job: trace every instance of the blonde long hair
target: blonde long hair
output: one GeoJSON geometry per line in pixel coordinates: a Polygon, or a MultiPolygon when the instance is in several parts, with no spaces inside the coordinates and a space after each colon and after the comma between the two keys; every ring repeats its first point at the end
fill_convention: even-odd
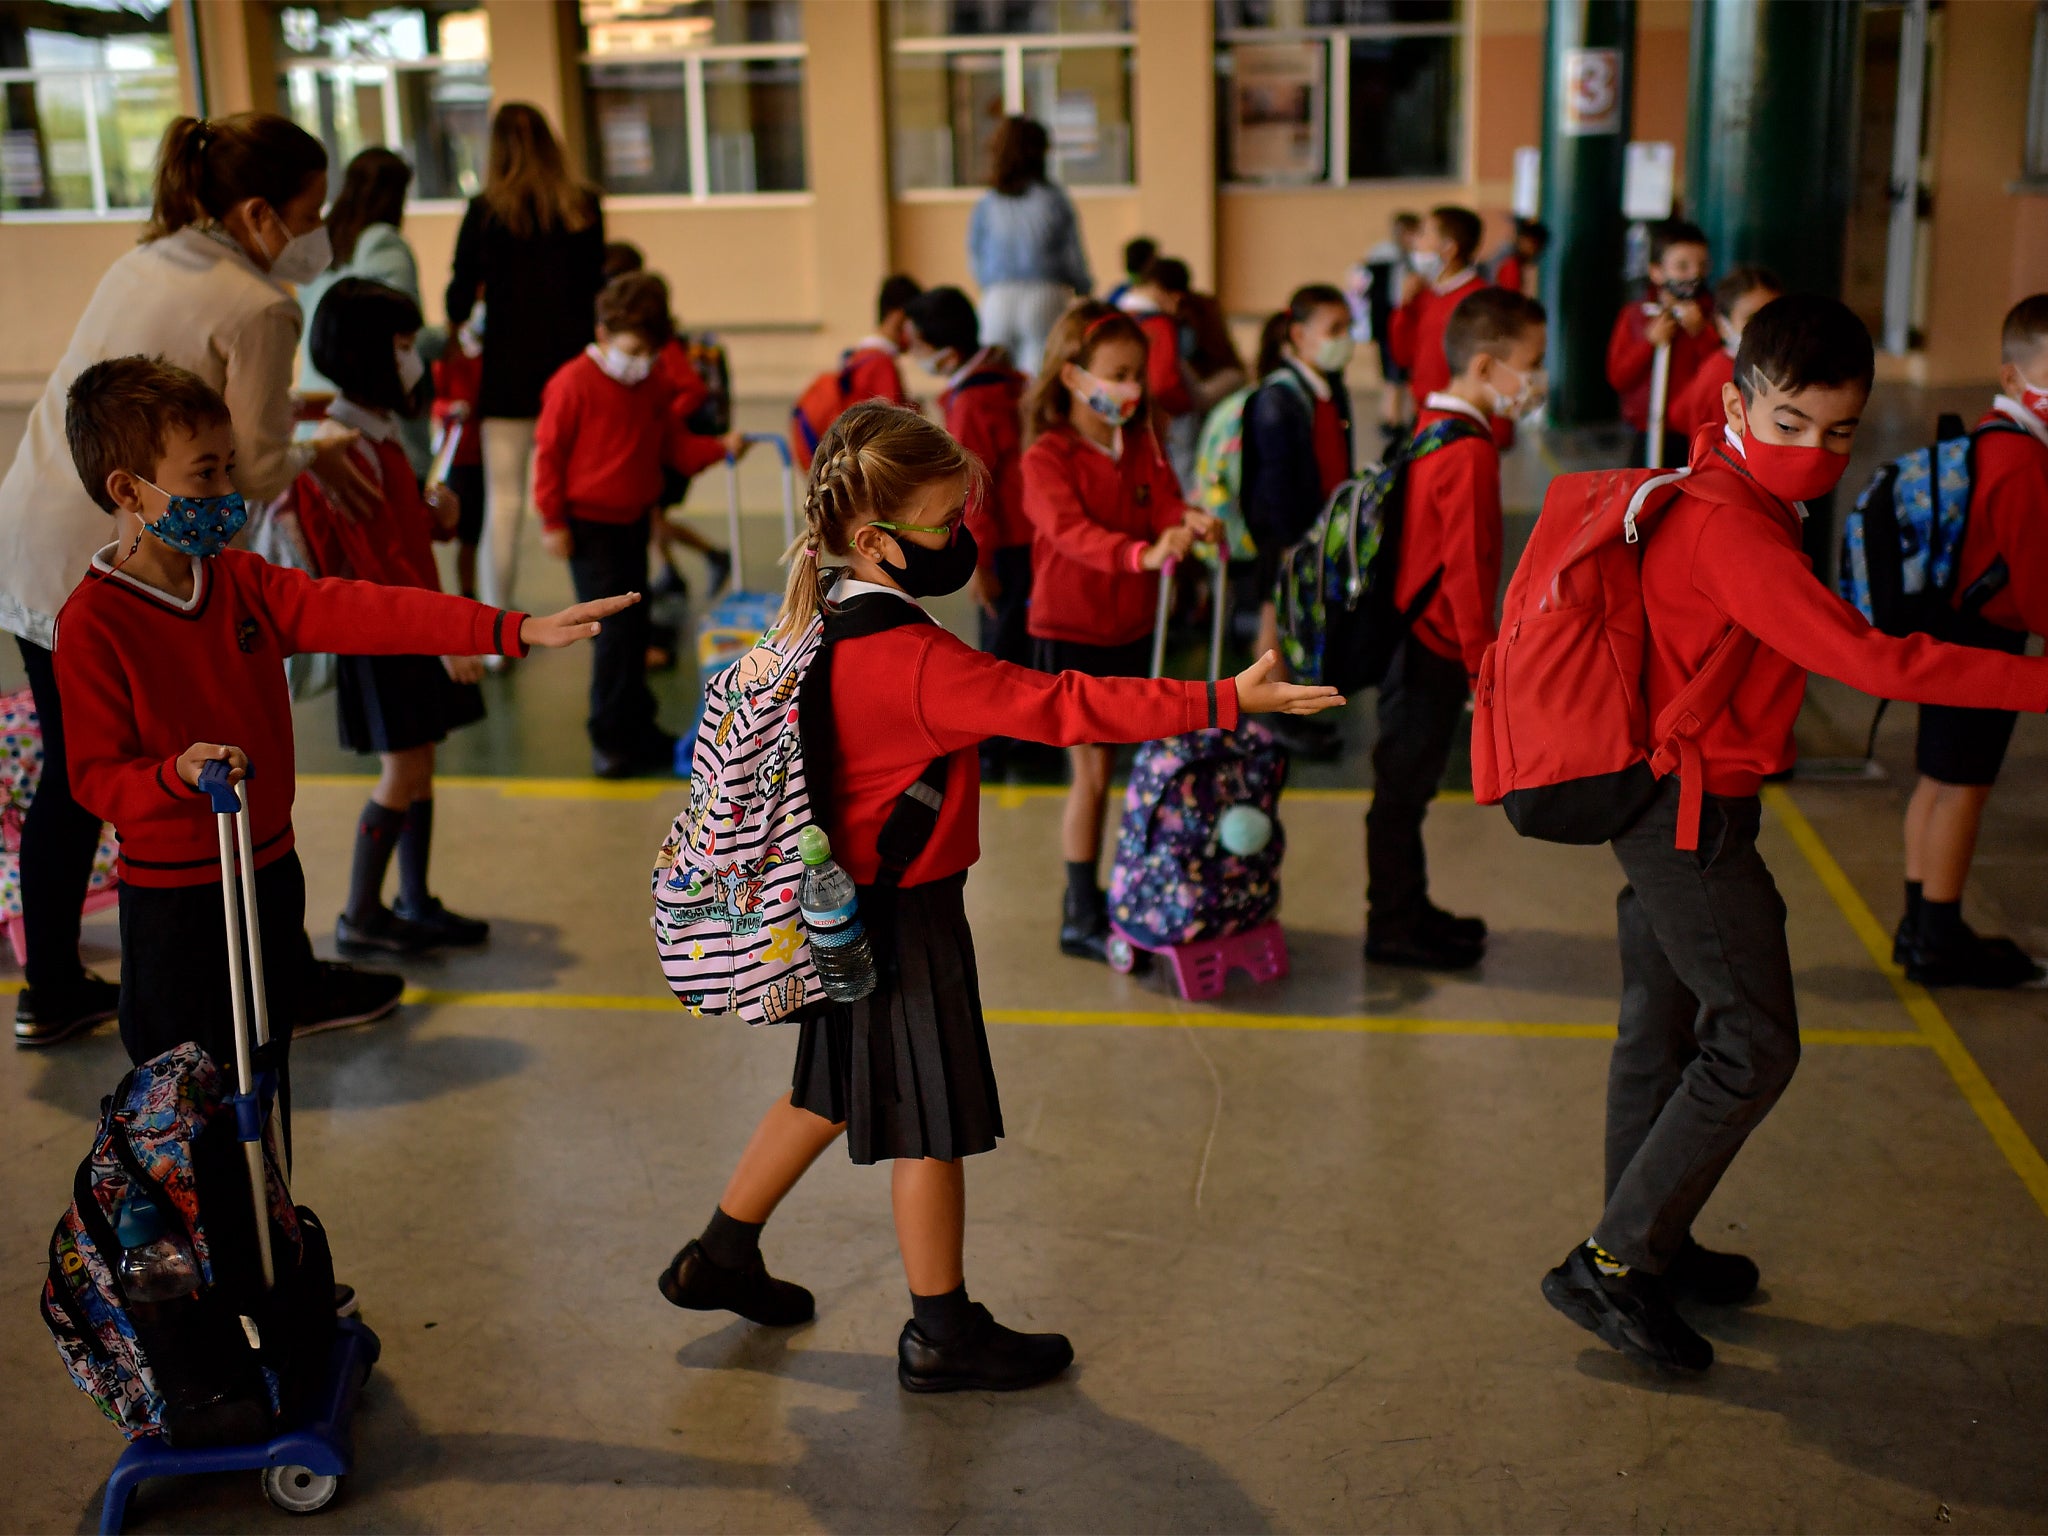
{"type": "Polygon", "coordinates": [[[482,199],[499,221],[514,235],[522,238],[562,230],[573,232],[590,227],[596,216],[595,198],[590,188],[568,170],[559,142],[539,109],[524,102],[510,102],[498,108],[491,125],[487,173],[482,199]]]}
{"type": "Polygon", "coordinates": [[[894,515],[933,482],[967,480],[969,499],[982,493],[988,476],[981,461],[938,425],[911,409],[876,399],[849,407],[828,429],[815,451],[803,508],[805,526],[782,556],[789,573],[774,633],[785,640],[800,635],[825,606],[825,573],[819,568],[822,556],[850,554],[852,535],[865,517],[894,515]]]}

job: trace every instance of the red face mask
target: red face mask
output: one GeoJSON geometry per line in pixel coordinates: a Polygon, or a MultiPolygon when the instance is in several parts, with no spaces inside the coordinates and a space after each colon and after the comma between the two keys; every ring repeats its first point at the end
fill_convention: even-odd
{"type": "Polygon", "coordinates": [[[2026,409],[2044,422],[2048,422],[2048,390],[2036,386],[2022,373],[2020,379],[2023,386],[2020,402],[2026,409]]]}
{"type": "Polygon", "coordinates": [[[1848,456],[1820,447],[1765,443],[1745,429],[1744,438],[1747,469],[1762,487],[1785,502],[1800,502],[1819,498],[1834,490],[1847,470],[1848,456]]]}

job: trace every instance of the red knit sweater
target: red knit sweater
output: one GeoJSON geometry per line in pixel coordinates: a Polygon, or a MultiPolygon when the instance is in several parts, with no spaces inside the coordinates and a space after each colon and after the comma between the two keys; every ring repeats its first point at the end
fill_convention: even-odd
{"type": "MultiPolygon", "coordinates": [[[[1646,429],[1655,348],[1647,338],[1647,324],[1659,306],[1643,302],[1631,302],[1619,312],[1610,339],[1607,361],[1608,380],[1620,397],[1621,414],[1628,425],[1638,431],[1646,429]]],[[[1715,323],[1712,299],[1703,293],[1697,300],[1705,320],[1695,335],[1678,326],[1671,343],[1665,417],[1667,430],[1686,432],[1692,428],[1675,410],[1698,371],[1725,348],[1715,323]]]]}
{"type": "Polygon", "coordinates": [[[1817,580],[1801,547],[1798,512],[1758,487],[1720,427],[1695,437],[1691,462],[1694,474],[1643,544],[1642,579],[1650,642],[1646,668],[1649,718],[1654,719],[1700,669],[1708,652],[1732,623],[1762,642],[1723,713],[1708,723],[1699,735],[1707,792],[1731,796],[1755,794],[1766,776],[1789,768],[1795,759],[1793,731],[1810,671],[1834,677],[1866,693],[1908,701],[2033,711],[2048,711],[2048,661],[1944,644],[1919,634],[1898,639],[1876,630],[1817,580]]]}
{"type": "MultiPolygon", "coordinates": [[[[1405,608],[1440,566],[1444,570],[1438,589],[1414,626],[1415,638],[1431,651],[1450,660],[1462,660],[1469,675],[1476,676],[1485,651],[1497,635],[1497,605],[1503,557],[1503,524],[1498,450],[1490,436],[1460,439],[1415,461],[1407,472],[1396,601],[1405,608]]],[[[1417,432],[1454,413],[1425,407],[1417,417],[1417,432]]]]}
{"type": "MultiPolygon", "coordinates": [[[[2030,433],[1993,431],[1978,437],[1974,457],[1971,501],[1959,563],[1956,590],[1958,598],[2000,557],[2010,570],[2010,582],[1979,610],[1987,621],[2011,630],[2048,635],[2048,444],[2030,433]]],[[[2014,420],[1993,409],[1979,423],[2014,420]]]]}
{"type": "Polygon", "coordinates": [[[1186,511],[1177,480],[1152,432],[1133,423],[1124,430],[1121,457],[1114,458],[1064,423],[1043,434],[1025,453],[1022,466],[1025,508],[1036,531],[1033,547],[1033,589],[1027,628],[1032,636],[1102,646],[1126,645],[1151,631],[1158,579],[1141,567],[1144,550],[1160,533],[1181,523],[1186,511]]]}
{"type": "Polygon", "coordinates": [[[913,624],[837,644],[832,669],[832,706],[837,742],[829,831],[835,856],[859,884],[872,882],[878,869],[876,839],[895,802],[936,756],[950,758],[944,802],[932,840],[905,873],[904,885],[924,883],[958,873],[978,861],[979,743],[993,736],[1009,736],[1061,746],[1079,743],[1135,742],[1211,726],[1234,728],[1240,715],[1233,679],[1212,686],[1184,680],[1098,679],[1071,672],[1055,676],[1012,665],[973,649],[939,625],[913,624]]]}
{"type": "Polygon", "coordinates": [[[1027,381],[1008,364],[1006,353],[992,361],[971,363],[966,377],[939,396],[947,430],[982,461],[989,475],[987,493],[970,512],[968,522],[977,542],[981,565],[990,566],[996,549],[1031,543],[1032,527],[1024,507],[1020,405],[1027,381]]]}
{"type": "Polygon", "coordinates": [[[676,387],[670,375],[660,367],[635,386],[614,381],[585,351],[558,370],[545,387],[536,431],[533,496],[543,523],[550,528],[564,527],[570,517],[612,524],[631,523],[660,499],[663,463],[693,475],[725,457],[721,441],[687,432],[676,409],[676,387]]]}
{"type": "Polygon", "coordinates": [[[316,476],[306,472],[295,479],[290,494],[315,569],[323,575],[441,591],[440,578],[432,547],[435,540],[444,538],[424,500],[402,447],[396,440],[374,441],[366,437],[358,441],[356,453],[369,449],[369,470],[383,490],[379,511],[365,520],[335,510],[316,476]]]}
{"type": "Polygon", "coordinates": [[[56,667],[62,699],[71,785],[78,803],[114,825],[121,836],[120,879],[136,886],[171,887],[213,883],[219,874],[216,825],[209,801],[179,778],[175,761],[197,742],[235,745],[250,759],[248,794],[259,867],[291,850],[295,777],[291,705],[282,661],[293,652],[448,655],[525,653],[518,635],[525,616],[415,587],[316,579],[231,549],[197,565],[197,582],[189,611],[165,595],[97,568],[70,596],[60,614],[56,667]]]}
{"type": "Polygon", "coordinates": [[[1469,268],[1450,281],[1451,287],[1426,286],[1395,311],[1390,321],[1388,343],[1398,364],[1410,370],[1410,386],[1416,401],[1447,387],[1452,376],[1444,344],[1444,334],[1450,315],[1463,300],[1486,286],[1477,269],[1469,268]]]}

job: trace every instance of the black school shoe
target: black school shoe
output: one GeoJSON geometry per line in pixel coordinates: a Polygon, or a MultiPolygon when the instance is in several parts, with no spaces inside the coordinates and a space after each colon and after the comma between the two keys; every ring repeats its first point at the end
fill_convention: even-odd
{"type": "Polygon", "coordinates": [[[1711,1343],[1691,1328],[1673,1307],[1663,1280],[1638,1269],[1617,1277],[1601,1274],[1590,1252],[1581,1243],[1556,1267],[1545,1274],[1541,1286],[1543,1296],[1557,1311],[1637,1362],[1659,1369],[1696,1373],[1709,1369],[1715,1357],[1711,1343]]]}
{"type": "Polygon", "coordinates": [[[1456,971],[1471,969],[1484,958],[1485,942],[1471,943],[1431,931],[1421,924],[1393,930],[1368,928],[1364,953],[1368,963],[1429,970],[1456,971]]]}
{"type": "Polygon", "coordinates": [[[66,986],[23,990],[17,997],[14,1031],[17,1046],[29,1048],[53,1045],[118,1016],[120,986],[84,972],[79,980],[66,986]]]}
{"type": "Polygon", "coordinates": [[[1099,890],[1093,893],[1093,899],[1082,898],[1070,889],[1063,897],[1062,921],[1059,933],[1059,949],[1067,956],[1106,963],[1109,926],[1106,899],[1099,890]]]}
{"type": "Polygon", "coordinates": [[[730,1311],[750,1321],[767,1326],[792,1326],[810,1321],[816,1314],[813,1293],[799,1285],[770,1277],[758,1252],[750,1269],[736,1270],[718,1264],[707,1256],[695,1238],[676,1254],[657,1282],[662,1297],[678,1308],[705,1311],[730,1311]]]}
{"type": "Polygon", "coordinates": [[[2009,938],[1980,936],[1965,924],[1959,924],[1956,932],[1940,940],[1931,939],[1923,922],[1894,950],[1909,980],[1924,986],[1959,986],[1986,989],[2008,989],[2040,982],[2047,972],[2009,938]]]}
{"type": "Polygon", "coordinates": [[[426,932],[434,947],[471,947],[487,942],[490,930],[489,922],[454,913],[445,907],[439,898],[430,896],[424,905],[416,908],[400,900],[393,903],[393,911],[397,917],[426,932]]]}
{"type": "Polygon", "coordinates": [[[1706,1305],[1739,1306],[1753,1299],[1760,1285],[1760,1268],[1746,1256],[1706,1249],[1689,1236],[1663,1276],[1666,1288],[1672,1295],[1706,1305]]]}
{"type": "Polygon", "coordinates": [[[1418,925],[1422,932],[1447,944],[1483,948],[1489,937],[1489,930],[1485,920],[1476,916],[1458,916],[1426,902],[1418,925]]]}
{"type": "Polygon", "coordinates": [[[353,919],[345,912],[336,917],[335,940],[337,948],[348,954],[371,954],[410,955],[430,947],[435,942],[426,928],[413,922],[390,909],[380,906],[362,919],[353,919]]]}
{"type": "Polygon", "coordinates": [[[392,973],[358,968],[344,963],[315,960],[315,972],[308,989],[307,1017],[294,1026],[294,1038],[370,1022],[395,1012],[405,987],[404,978],[392,973]]]}
{"type": "Polygon", "coordinates": [[[1072,1364],[1074,1353],[1068,1337],[1055,1333],[1022,1334],[996,1323],[985,1306],[973,1304],[974,1327],[960,1339],[942,1345],[921,1332],[914,1318],[905,1324],[898,1343],[898,1380],[905,1390],[921,1393],[964,1391],[1016,1391],[1039,1385],[1061,1374],[1072,1364]]]}

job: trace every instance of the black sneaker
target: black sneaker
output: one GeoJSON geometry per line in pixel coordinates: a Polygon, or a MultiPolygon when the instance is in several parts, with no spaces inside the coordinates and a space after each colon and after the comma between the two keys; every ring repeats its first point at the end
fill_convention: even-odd
{"type": "Polygon", "coordinates": [[[1559,1266],[1545,1274],[1541,1286],[1543,1297],[1559,1312],[1637,1362],[1661,1369],[1701,1373],[1713,1364],[1713,1347],[1678,1315],[1660,1278],[1635,1269],[1622,1276],[1603,1276],[1590,1252],[1580,1243],[1559,1266]]]}
{"type": "Polygon", "coordinates": [[[1484,945],[1459,941],[1418,927],[1390,932],[1376,931],[1369,927],[1365,944],[1365,958],[1369,963],[1429,970],[1456,971],[1471,969],[1484,958],[1484,945]]]}
{"type": "Polygon", "coordinates": [[[335,944],[343,953],[407,955],[415,954],[433,945],[435,941],[427,929],[399,915],[391,909],[380,906],[364,919],[353,919],[345,912],[336,917],[335,944]]]}
{"type": "Polygon", "coordinates": [[[1059,948],[1064,955],[1106,963],[1109,928],[1106,902],[1099,890],[1092,901],[1079,897],[1070,889],[1064,896],[1062,921],[1059,933],[1059,948]]]}
{"type": "Polygon", "coordinates": [[[1489,937],[1489,929],[1484,919],[1474,916],[1458,916],[1426,902],[1418,925],[1423,933],[1449,944],[1483,948],[1489,937]]]}
{"type": "Polygon", "coordinates": [[[308,1017],[294,1028],[295,1037],[376,1021],[394,1012],[405,988],[404,978],[392,973],[362,969],[342,963],[315,960],[315,975],[309,990],[308,1017]]]}
{"type": "Polygon", "coordinates": [[[1986,989],[2008,989],[2040,982],[2048,972],[2007,937],[1982,937],[1964,924],[1944,940],[1930,942],[1923,924],[1905,943],[1902,963],[1907,979],[1924,986],[1959,986],[1986,989]]]}
{"type": "Polygon", "coordinates": [[[1075,1356],[1068,1337],[1055,1333],[1026,1334],[1013,1331],[995,1322],[985,1306],[973,1304],[975,1325],[964,1338],[941,1345],[920,1331],[914,1318],[904,1325],[898,1344],[898,1379],[904,1390],[923,1393],[962,1391],[1015,1391],[1039,1385],[1065,1372],[1075,1356]]]}
{"type": "Polygon", "coordinates": [[[663,1297],[676,1307],[704,1311],[728,1311],[765,1326],[792,1326],[809,1321],[815,1316],[815,1299],[803,1286],[770,1277],[758,1252],[750,1269],[736,1270],[718,1264],[705,1254],[699,1241],[693,1239],[680,1250],[659,1278],[658,1287],[663,1297]]]}
{"type": "Polygon", "coordinates": [[[23,990],[17,997],[14,1028],[16,1044],[21,1047],[39,1047],[58,1043],[117,1016],[120,992],[119,985],[85,972],[78,981],[65,986],[23,990]]]}
{"type": "Polygon", "coordinates": [[[488,940],[490,929],[489,922],[454,913],[445,907],[439,898],[430,896],[425,905],[417,908],[410,906],[401,900],[394,903],[393,911],[402,920],[426,932],[432,946],[465,947],[480,945],[488,940]]]}
{"type": "Polygon", "coordinates": [[[1709,1250],[1689,1237],[1666,1271],[1663,1279],[1670,1294],[1710,1306],[1739,1306],[1754,1298],[1760,1283],[1760,1268],[1746,1256],[1709,1250]]]}

